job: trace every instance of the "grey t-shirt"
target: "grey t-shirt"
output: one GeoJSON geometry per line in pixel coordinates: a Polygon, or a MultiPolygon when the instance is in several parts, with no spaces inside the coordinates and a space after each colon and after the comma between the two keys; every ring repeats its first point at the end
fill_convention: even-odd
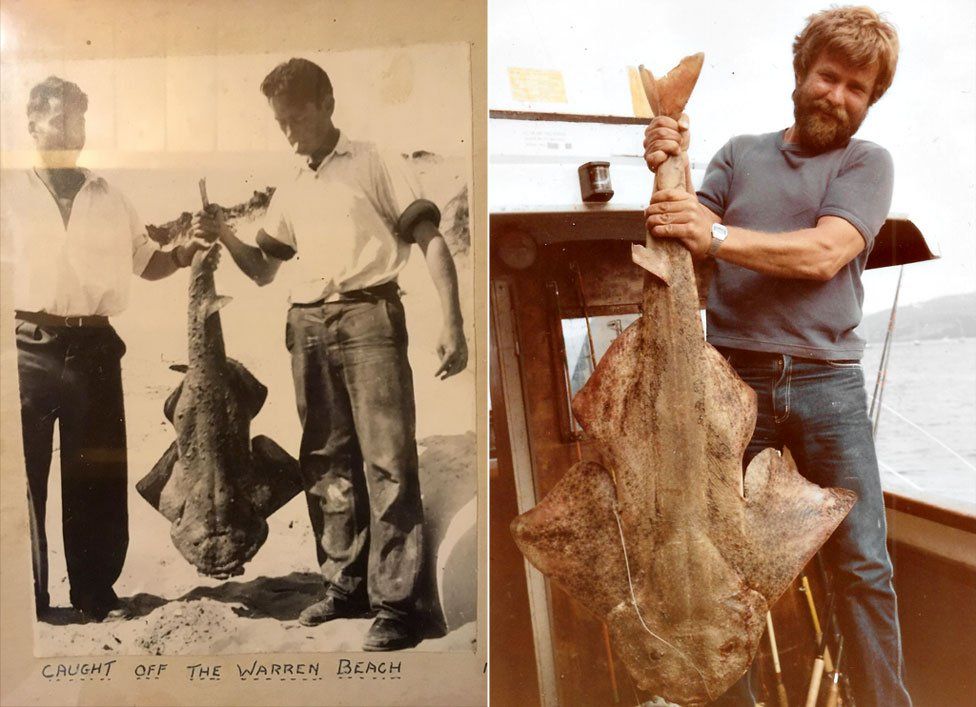
{"type": "Polygon", "coordinates": [[[863,288],[860,278],[875,238],[888,215],[893,187],[893,163],[887,150],[871,142],[854,139],[844,148],[815,155],[783,140],[784,131],[734,137],[711,160],[698,194],[701,202],[720,217],[725,225],[766,232],[786,232],[815,227],[818,219],[827,215],[841,217],[853,225],[864,239],[867,247],[828,282],[770,276],[719,260],[709,294],[707,312],[708,341],[716,346],[780,353],[823,360],[860,359],[865,342],[853,332],[862,317],[863,288]]]}

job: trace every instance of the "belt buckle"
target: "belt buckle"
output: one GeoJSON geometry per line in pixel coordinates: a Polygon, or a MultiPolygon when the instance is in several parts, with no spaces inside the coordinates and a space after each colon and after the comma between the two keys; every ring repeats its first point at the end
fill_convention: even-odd
{"type": "Polygon", "coordinates": [[[65,326],[68,328],[79,328],[83,327],[83,317],[79,315],[74,317],[65,317],[65,326]],[[78,323],[72,324],[72,320],[74,320],[78,323]]]}

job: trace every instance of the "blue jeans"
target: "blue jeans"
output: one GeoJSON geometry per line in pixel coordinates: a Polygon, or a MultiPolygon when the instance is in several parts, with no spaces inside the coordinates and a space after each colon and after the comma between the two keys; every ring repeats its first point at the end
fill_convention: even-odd
{"type": "MultiPolygon", "coordinates": [[[[904,667],[890,560],[887,551],[884,503],[870,421],[867,412],[863,373],[859,363],[815,361],[777,354],[759,354],[727,349],[721,350],[744,381],[757,392],[758,412],[755,432],[745,454],[744,465],[766,447],[789,448],[803,477],[821,486],[846,488],[856,492],[859,500],[822,549],[832,591],[836,591],[836,618],[845,641],[843,670],[849,677],[857,707],[900,707],[912,704],[904,685],[904,667]]],[[[753,704],[742,699],[718,704],[753,704]]]]}
{"type": "Polygon", "coordinates": [[[303,427],[300,460],[318,559],[328,593],[357,604],[368,604],[381,615],[415,620],[420,589],[423,517],[415,436],[415,405],[411,370],[407,357],[407,338],[404,313],[394,282],[389,286],[350,293],[344,301],[294,306],[289,310],[286,339],[291,355],[298,411],[303,427]]]}

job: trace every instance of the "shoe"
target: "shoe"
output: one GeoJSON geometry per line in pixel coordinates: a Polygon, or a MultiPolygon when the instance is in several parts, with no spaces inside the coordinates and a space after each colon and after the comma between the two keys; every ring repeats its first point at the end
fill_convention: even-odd
{"type": "Polygon", "coordinates": [[[361,603],[354,602],[329,594],[326,598],[305,608],[300,614],[298,618],[299,623],[304,626],[316,626],[334,619],[345,618],[363,618],[371,615],[370,607],[361,603]]]}
{"type": "Polygon", "coordinates": [[[80,613],[85,622],[106,623],[127,620],[132,618],[132,613],[128,607],[121,603],[117,603],[113,606],[98,606],[76,607],[80,613]]]}
{"type": "Polygon", "coordinates": [[[390,651],[401,650],[414,647],[421,641],[421,635],[401,619],[380,616],[376,619],[371,626],[364,640],[363,651],[390,651]]]}

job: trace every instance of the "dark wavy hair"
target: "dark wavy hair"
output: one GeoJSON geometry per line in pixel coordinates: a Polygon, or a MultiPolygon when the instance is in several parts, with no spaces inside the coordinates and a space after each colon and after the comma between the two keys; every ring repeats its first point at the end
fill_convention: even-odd
{"type": "Polygon", "coordinates": [[[68,110],[78,110],[82,113],[86,112],[88,107],[88,97],[77,84],[52,75],[33,87],[30,92],[26,111],[29,118],[38,113],[47,110],[49,102],[52,98],[60,99],[64,108],[68,110]]]}
{"type": "Polygon", "coordinates": [[[261,84],[261,91],[269,100],[275,97],[282,97],[289,102],[302,105],[309,102],[319,103],[327,97],[333,95],[333,88],[327,73],[315,63],[303,58],[292,58],[286,62],[279,64],[265,77],[261,84]]]}

